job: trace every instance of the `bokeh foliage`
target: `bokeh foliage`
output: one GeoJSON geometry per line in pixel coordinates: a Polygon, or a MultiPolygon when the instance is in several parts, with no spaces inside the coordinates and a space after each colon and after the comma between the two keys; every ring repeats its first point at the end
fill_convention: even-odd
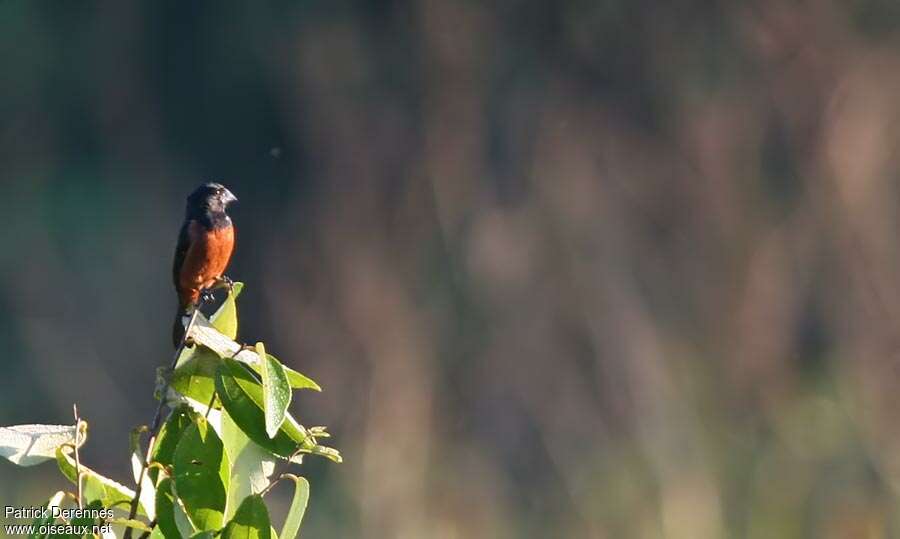
{"type": "MultiPolygon", "coordinates": [[[[308,464],[317,491],[304,527],[314,537],[840,537],[900,535],[897,520],[900,430],[897,426],[898,228],[898,13],[886,0],[705,2],[616,1],[226,2],[0,2],[0,41],[7,84],[0,85],[0,216],[0,335],[8,374],[0,383],[0,425],[69,416],[71,401],[96,421],[87,459],[114,466],[122,450],[119,433],[151,415],[151,404],[132,396],[159,363],[173,302],[168,271],[184,195],[201,180],[221,179],[238,195],[235,274],[262,285],[242,298],[247,330],[328,389],[314,399],[298,394],[293,404],[329,420],[348,459],[340,468],[308,464]],[[108,354],[109,342],[124,343],[126,354],[108,354]],[[82,387],[99,389],[82,403],[82,387]]],[[[26,503],[40,497],[14,469],[0,468],[0,499],[26,503]]]]}

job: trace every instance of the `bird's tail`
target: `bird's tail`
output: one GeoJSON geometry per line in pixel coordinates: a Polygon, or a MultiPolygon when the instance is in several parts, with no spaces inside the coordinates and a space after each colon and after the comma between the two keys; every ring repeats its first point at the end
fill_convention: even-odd
{"type": "Polygon", "coordinates": [[[184,319],[190,315],[189,308],[179,306],[176,311],[172,330],[173,344],[176,349],[180,346],[184,338],[185,330],[186,329],[184,319]]]}

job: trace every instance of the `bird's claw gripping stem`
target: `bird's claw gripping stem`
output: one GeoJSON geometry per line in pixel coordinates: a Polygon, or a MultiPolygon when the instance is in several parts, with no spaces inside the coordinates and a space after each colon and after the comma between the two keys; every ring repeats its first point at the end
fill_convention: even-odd
{"type": "Polygon", "coordinates": [[[215,287],[205,288],[205,289],[201,290],[200,297],[200,304],[206,304],[211,302],[215,299],[214,293],[215,287]]]}
{"type": "Polygon", "coordinates": [[[229,293],[233,293],[234,287],[234,281],[227,276],[223,275],[216,279],[214,283],[210,286],[201,290],[199,300],[200,304],[206,304],[215,300],[214,292],[219,289],[227,289],[229,293]]]}
{"type": "Polygon", "coordinates": [[[228,293],[233,293],[234,286],[234,282],[231,278],[226,275],[223,275],[218,278],[214,288],[225,288],[230,292],[228,293]]]}

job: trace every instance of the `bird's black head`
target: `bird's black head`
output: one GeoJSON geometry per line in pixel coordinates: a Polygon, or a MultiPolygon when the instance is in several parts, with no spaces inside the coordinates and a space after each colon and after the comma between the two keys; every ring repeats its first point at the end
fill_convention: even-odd
{"type": "Polygon", "coordinates": [[[203,184],[196,189],[188,196],[186,212],[188,218],[198,219],[202,220],[207,224],[215,224],[208,221],[215,221],[224,216],[225,211],[230,204],[238,200],[229,190],[219,183],[209,183],[203,184]]]}

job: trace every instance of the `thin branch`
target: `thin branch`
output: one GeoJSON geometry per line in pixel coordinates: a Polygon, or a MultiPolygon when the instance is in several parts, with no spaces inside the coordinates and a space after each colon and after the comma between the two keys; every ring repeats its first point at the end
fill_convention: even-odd
{"type": "Polygon", "coordinates": [[[281,463],[282,471],[276,472],[273,468],[272,478],[267,486],[260,492],[260,496],[264,496],[280,481],[284,478],[287,473],[287,469],[293,461],[293,459],[303,453],[302,448],[299,448],[286,460],[276,463],[276,466],[281,463]]]}
{"type": "MultiPolygon", "coordinates": [[[[208,419],[210,413],[213,408],[217,395],[216,389],[214,389],[210,400],[208,404],[207,409],[204,415],[204,419],[208,419]]],[[[231,357],[232,359],[237,356],[237,354],[243,350],[243,346],[237,349],[231,357]]]]}
{"type": "Polygon", "coordinates": [[[81,420],[77,408],[77,404],[73,404],[73,413],[75,421],[75,426],[76,430],[75,435],[74,450],[74,454],[76,474],[77,496],[77,504],[79,509],[83,509],[83,488],[79,451],[81,427],[81,420]]]}
{"type": "Polygon", "coordinates": [[[212,409],[216,399],[217,393],[216,395],[216,390],[213,390],[213,392],[210,400],[208,404],[204,417],[207,420],[212,409]]]}
{"type": "MultiPolygon", "coordinates": [[[[150,531],[145,531],[137,538],[140,539],[146,539],[150,536],[152,532],[150,531]]],[[[155,519],[149,523],[149,527],[152,529],[153,528],[157,525],[157,520],[155,519]]]]}
{"type": "MultiPolygon", "coordinates": [[[[133,500],[132,498],[128,519],[134,519],[137,513],[143,482],[161,423],[162,413],[171,380],[171,372],[169,372],[165,379],[154,418],[150,428],[147,448],[137,480],[133,500]]],[[[196,307],[190,319],[181,342],[176,350],[169,370],[173,372],[186,345],[186,341],[193,327],[200,312],[200,306],[196,307]]],[[[132,528],[127,528],[122,539],[132,539],[132,528]]]]}
{"type": "Polygon", "coordinates": [[[259,494],[261,497],[264,496],[273,488],[283,479],[284,479],[287,474],[288,473],[284,472],[277,475],[278,476],[273,478],[270,482],[259,494]]]}

